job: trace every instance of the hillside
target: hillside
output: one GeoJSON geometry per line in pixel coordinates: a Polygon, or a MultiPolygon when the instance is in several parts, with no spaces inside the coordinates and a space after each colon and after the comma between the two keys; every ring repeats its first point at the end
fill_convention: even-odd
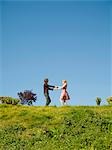
{"type": "Polygon", "coordinates": [[[27,106],[23,106],[17,105],[19,106],[5,105],[1,104],[0,107],[0,150],[82,150],[112,150],[112,106],[103,106],[99,107],[91,106],[75,106],[57,107],[27,106]]]}

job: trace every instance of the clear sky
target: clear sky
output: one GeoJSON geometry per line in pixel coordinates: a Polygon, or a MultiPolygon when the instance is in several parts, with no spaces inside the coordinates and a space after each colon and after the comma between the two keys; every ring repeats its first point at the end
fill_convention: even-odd
{"type": "MultiPolygon", "coordinates": [[[[45,105],[45,99],[43,93],[43,81],[45,77],[49,78],[49,84],[54,85],[61,85],[61,80],[66,79],[68,82],[68,91],[71,97],[70,104],[73,105],[95,105],[95,98],[98,96],[103,99],[103,104],[105,104],[105,98],[112,95],[111,88],[111,35],[110,37],[111,27],[110,28],[111,20],[110,11],[112,2],[106,1],[101,1],[97,2],[83,1],[78,2],[76,1],[8,1],[0,2],[1,17],[2,35],[1,64],[1,70],[2,74],[0,82],[0,95],[7,96],[18,97],[16,93],[27,89],[31,89],[36,93],[38,98],[37,105],[45,105]]],[[[50,93],[52,100],[52,105],[59,105],[60,90],[56,91],[51,91],[50,93]]]]}
{"type": "MultiPolygon", "coordinates": [[[[2,46],[1,48],[2,42],[2,36],[0,33],[0,90],[1,93],[2,84],[1,86],[2,79],[2,75],[1,77],[2,71],[2,67],[1,62],[2,64],[1,60],[2,56],[1,50],[2,52],[2,46]]],[[[2,24],[1,19],[1,2],[0,4],[0,32],[1,33],[2,33],[1,24],[2,24]]]]}

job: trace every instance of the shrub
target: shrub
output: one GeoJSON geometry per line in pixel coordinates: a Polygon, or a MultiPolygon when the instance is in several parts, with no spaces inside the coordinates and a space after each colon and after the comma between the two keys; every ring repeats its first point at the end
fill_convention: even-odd
{"type": "Polygon", "coordinates": [[[21,101],[21,104],[33,105],[33,102],[36,102],[37,96],[37,95],[30,90],[26,90],[23,92],[19,92],[17,93],[21,101]]]}
{"type": "Polygon", "coordinates": [[[111,105],[112,105],[112,96],[110,97],[108,97],[107,100],[108,104],[111,105]]]}
{"type": "Polygon", "coordinates": [[[101,98],[99,97],[97,97],[96,100],[97,105],[100,106],[101,100],[101,98]]]}
{"type": "Polygon", "coordinates": [[[17,105],[20,101],[20,100],[15,98],[9,97],[0,97],[0,100],[2,104],[8,104],[17,105]]]}

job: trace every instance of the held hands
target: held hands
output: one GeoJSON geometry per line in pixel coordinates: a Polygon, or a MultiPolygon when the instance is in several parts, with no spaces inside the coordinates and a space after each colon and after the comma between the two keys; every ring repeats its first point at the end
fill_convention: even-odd
{"type": "Polygon", "coordinates": [[[58,90],[58,86],[56,86],[55,85],[54,90],[58,90]]]}
{"type": "Polygon", "coordinates": [[[56,86],[55,85],[54,90],[59,90],[63,88],[60,86],[56,86]]]}

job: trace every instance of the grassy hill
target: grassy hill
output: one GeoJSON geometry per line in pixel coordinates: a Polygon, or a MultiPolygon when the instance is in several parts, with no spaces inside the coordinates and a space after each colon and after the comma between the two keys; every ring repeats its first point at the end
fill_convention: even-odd
{"type": "Polygon", "coordinates": [[[55,107],[29,106],[19,106],[5,105],[1,104],[0,107],[0,150],[82,150],[112,150],[112,106],[103,106],[99,107],[85,106],[77,106],[55,107]]]}

